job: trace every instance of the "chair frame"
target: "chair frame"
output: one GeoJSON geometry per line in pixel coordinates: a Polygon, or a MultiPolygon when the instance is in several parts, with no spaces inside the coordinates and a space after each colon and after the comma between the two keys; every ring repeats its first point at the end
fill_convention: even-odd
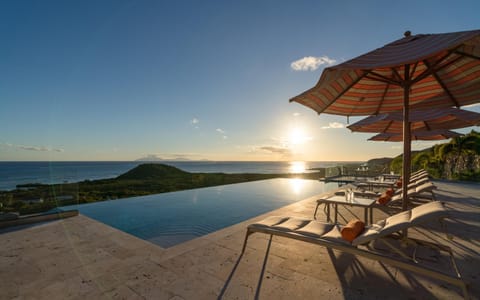
{"type": "Polygon", "coordinates": [[[451,248],[447,246],[411,238],[407,237],[393,235],[376,239],[377,241],[381,241],[396,253],[401,255],[403,260],[385,254],[377,251],[373,251],[372,247],[366,247],[367,250],[351,245],[344,243],[338,243],[319,237],[318,238],[292,231],[285,231],[276,229],[271,226],[255,226],[255,223],[248,226],[241,253],[243,255],[246,249],[249,236],[254,233],[263,233],[268,235],[272,238],[278,236],[293,239],[322,246],[331,249],[374,260],[402,269],[443,281],[459,287],[462,291],[465,299],[469,299],[469,295],[467,289],[467,283],[463,280],[456,263],[451,248]],[[421,266],[416,258],[416,247],[412,257],[410,257],[397,248],[390,244],[387,239],[388,237],[400,239],[404,242],[416,245],[422,245],[434,248],[449,254],[451,264],[456,274],[451,274],[425,266],[421,266]]]}

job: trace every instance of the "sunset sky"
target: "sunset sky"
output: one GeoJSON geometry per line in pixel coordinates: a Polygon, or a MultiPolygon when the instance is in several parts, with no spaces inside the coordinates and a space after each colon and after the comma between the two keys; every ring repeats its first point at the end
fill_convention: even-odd
{"type": "MultiPolygon", "coordinates": [[[[325,67],[340,63],[402,37],[406,30],[417,33],[438,33],[480,29],[480,1],[234,1],[4,1],[0,2],[0,161],[25,161],[40,160],[63,161],[130,160],[148,157],[222,160],[262,160],[359,161],[377,157],[392,157],[401,153],[401,143],[375,142],[366,141],[372,134],[350,133],[345,116],[320,115],[297,103],[289,103],[288,99],[315,85],[325,67]]],[[[422,149],[436,143],[415,142],[412,149],[422,149]]],[[[480,105],[466,108],[480,113],[480,105]]],[[[357,121],[358,117],[349,119],[350,123],[357,121]]],[[[470,132],[469,127],[458,132],[470,132]]]]}

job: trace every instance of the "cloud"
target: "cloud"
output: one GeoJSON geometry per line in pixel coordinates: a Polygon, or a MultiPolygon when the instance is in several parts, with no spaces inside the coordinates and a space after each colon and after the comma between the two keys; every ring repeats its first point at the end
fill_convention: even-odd
{"type": "Polygon", "coordinates": [[[14,145],[9,143],[5,143],[6,146],[14,148],[20,150],[32,151],[45,152],[64,152],[64,149],[59,148],[55,148],[42,146],[38,146],[18,145],[14,145]]]}
{"type": "Polygon", "coordinates": [[[198,124],[200,123],[199,118],[198,120],[195,116],[191,121],[190,119],[190,124],[196,129],[200,128],[199,127],[198,124]]]}
{"type": "Polygon", "coordinates": [[[275,154],[279,154],[283,156],[284,157],[288,157],[292,156],[292,151],[289,149],[284,147],[270,146],[261,146],[263,147],[259,147],[258,149],[264,152],[272,153],[275,154]]]}
{"type": "Polygon", "coordinates": [[[335,122],[330,122],[328,126],[323,126],[322,129],[338,129],[345,128],[345,125],[343,123],[335,122]]]}
{"type": "Polygon", "coordinates": [[[291,63],[291,68],[296,71],[312,71],[317,70],[320,66],[325,65],[332,65],[337,62],[333,59],[328,58],[330,57],[324,56],[319,57],[307,56],[309,57],[304,57],[291,63]]]}
{"type": "Polygon", "coordinates": [[[164,159],[159,156],[160,155],[154,154],[149,154],[145,155],[145,156],[138,159],[136,160],[141,161],[160,161],[164,159]]]}
{"type": "Polygon", "coordinates": [[[226,135],[226,131],[220,128],[217,128],[216,131],[217,132],[221,134],[223,139],[227,139],[229,137],[226,135]]]}
{"type": "Polygon", "coordinates": [[[174,160],[181,161],[185,161],[198,159],[200,158],[200,154],[194,153],[150,153],[152,154],[147,154],[136,160],[143,161],[170,161],[174,160]]]}

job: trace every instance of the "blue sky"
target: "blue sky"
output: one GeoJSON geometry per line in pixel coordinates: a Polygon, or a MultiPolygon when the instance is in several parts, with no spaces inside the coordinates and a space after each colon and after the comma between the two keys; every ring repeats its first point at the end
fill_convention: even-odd
{"type": "MultiPolygon", "coordinates": [[[[401,154],[401,144],[367,142],[368,134],[351,133],[345,126],[346,117],[320,115],[296,103],[289,103],[288,99],[311,87],[317,82],[324,67],[352,58],[401,37],[407,29],[415,33],[436,33],[480,29],[479,1],[288,1],[4,1],[0,2],[0,161],[41,160],[133,160],[144,157],[179,158],[221,160],[363,160],[401,154]]],[[[414,143],[414,148],[424,148],[433,144],[414,143]]],[[[480,111],[479,106],[468,109],[480,111]]],[[[360,118],[350,118],[352,123],[360,118]]]]}

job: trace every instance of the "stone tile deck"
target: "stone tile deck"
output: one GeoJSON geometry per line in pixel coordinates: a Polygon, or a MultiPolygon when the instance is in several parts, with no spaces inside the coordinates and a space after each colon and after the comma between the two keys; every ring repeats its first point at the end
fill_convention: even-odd
{"type": "MultiPolygon", "coordinates": [[[[243,257],[239,257],[247,224],[270,215],[291,215],[311,217],[314,211],[315,199],[310,198],[194,240],[166,249],[126,234],[82,215],[64,220],[0,231],[0,299],[228,299],[291,299],[462,299],[461,291],[456,287],[418,275],[405,272],[374,261],[309,244],[278,237],[273,238],[264,272],[262,268],[269,240],[266,235],[255,234],[250,237],[247,249],[243,257]]],[[[438,199],[445,201],[456,210],[453,221],[449,221],[448,228],[454,239],[450,244],[454,251],[457,262],[465,279],[472,284],[469,289],[472,298],[479,299],[480,260],[480,185],[443,182],[436,182],[438,199]]],[[[442,242],[447,241],[436,226],[410,233],[442,242]]],[[[352,214],[362,218],[363,210],[352,208],[341,208],[339,221],[352,219],[352,214]]],[[[375,210],[374,217],[378,219],[385,217],[383,213],[375,210]]],[[[321,210],[318,215],[319,219],[324,218],[321,210]]]]}

